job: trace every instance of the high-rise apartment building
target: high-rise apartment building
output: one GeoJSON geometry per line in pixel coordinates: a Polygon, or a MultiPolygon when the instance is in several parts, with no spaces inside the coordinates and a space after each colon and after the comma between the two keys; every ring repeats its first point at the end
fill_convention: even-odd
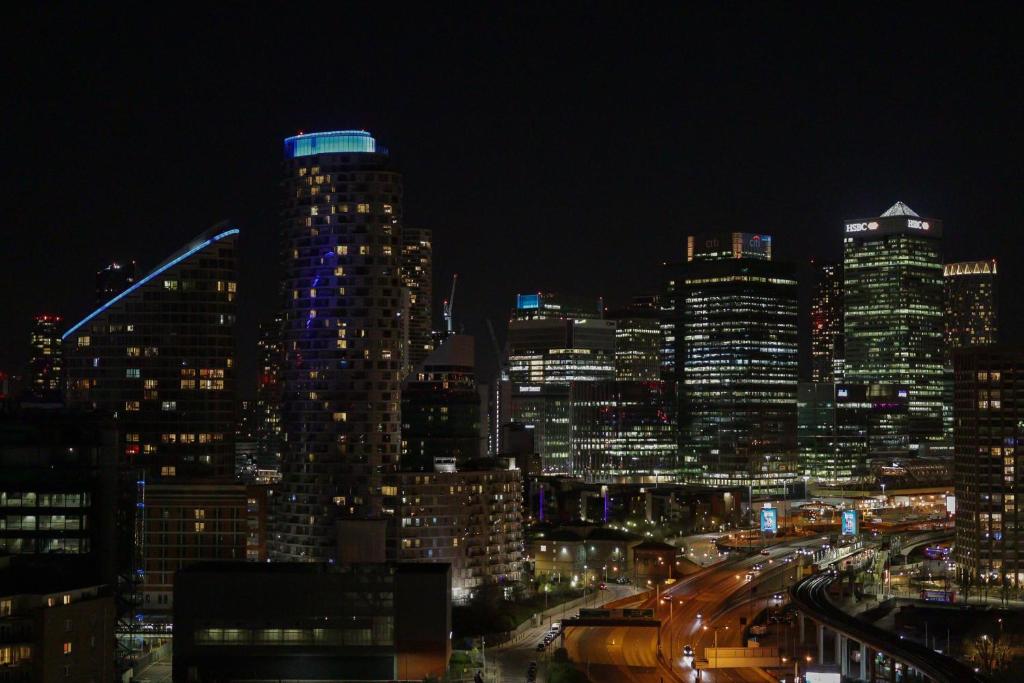
{"type": "Polygon", "coordinates": [[[844,349],[843,342],[843,269],[841,263],[814,263],[814,284],[811,303],[811,347],[812,357],[811,378],[813,383],[832,383],[842,381],[844,349]]]}
{"type": "Polygon", "coordinates": [[[63,381],[64,364],[62,339],[59,330],[62,317],[50,314],[41,314],[34,317],[31,338],[30,377],[30,391],[35,398],[52,400],[60,397],[63,381]]]}
{"type": "Polygon", "coordinates": [[[945,321],[946,343],[949,350],[972,345],[990,345],[998,342],[997,292],[996,279],[998,272],[996,259],[980,261],[949,263],[944,265],[945,299],[945,321]]]}
{"type": "Polygon", "coordinates": [[[409,292],[408,331],[408,371],[414,371],[419,367],[434,348],[432,321],[432,274],[432,235],[429,229],[404,227],[401,231],[401,261],[400,268],[403,285],[409,292]]]}
{"type": "Polygon", "coordinates": [[[283,445],[283,435],[281,421],[281,362],[283,354],[281,339],[283,319],[278,315],[271,322],[259,324],[258,350],[259,372],[257,385],[253,431],[255,436],[257,466],[280,473],[283,445]]]}
{"type": "Polygon", "coordinates": [[[271,553],[280,560],[325,561],[335,557],[339,539],[338,522],[381,517],[381,475],[397,468],[400,454],[400,418],[399,375],[401,370],[403,289],[400,269],[401,251],[402,178],[392,166],[388,151],[366,131],[337,131],[296,135],[285,140],[283,233],[284,299],[282,386],[282,422],[286,437],[271,553]]]}
{"type": "Polygon", "coordinates": [[[922,218],[903,203],[899,201],[877,218],[849,220],[845,222],[843,271],[844,285],[845,380],[849,382],[895,384],[909,389],[909,443],[912,450],[938,443],[943,440],[944,372],[945,360],[943,310],[943,266],[940,252],[942,231],[941,221],[922,218]]]}
{"type": "Polygon", "coordinates": [[[450,564],[452,572],[452,599],[459,604],[469,600],[475,592],[486,587],[499,588],[521,580],[523,540],[522,521],[522,475],[520,470],[500,467],[492,460],[467,464],[467,469],[440,466],[438,471],[416,472],[404,471],[385,475],[385,488],[393,494],[385,498],[385,507],[393,514],[391,534],[396,538],[387,549],[387,559],[405,562],[450,564]]]}
{"type": "Polygon", "coordinates": [[[236,410],[234,387],[235,331],[237,277],[236,254],[237,230],[215,227],[198,236],[138,281],[90,313],[63,334],[67,363],[69,400],[116,414],[124,435],[126,460],[133,466],[144,468],[149,479],[183,477],[233,477],[236,410]]]}
{"type": "Polygon", "coordinates": [[[676,347],[675,360],[679,376],[680,456],[686,477],[706,485],[745,485],[757,492],[784,492],[787,482],[796,476],[797,338],[797,280],[793,266],[772,260],[772,241],[769,235],[736,232],[690,236],[687,243],[687,261],[669,267],[669,277],[675,284],[676,347]]]}
{"type": "Polygon", "coordinates": [[[1016,494],[1024,482],[1024,428],[1024,348],[1002,346],[977,346],[954,351],[954,444],[956,519],[955,559],[962,578],[970,578],[975,583],[1006,584],[1018,587],[1024,582],[1024,521],[1017,505],[1016,494]]]}
{"type": "Polygon", "coordinates": [[[112,262],[97,271],[96,278],[96,301],[97,305],[104,303],[129,287],[135,282],[136,274],[136,261],[129,261],[124,263],[112,262]]]}
{"type": "Polygon", "coordinates": [[[235,323],[237,304],[237,230],[216,226],[197,237],[133,284],[98,307],[64,333],[69,401],[114,416],[119,428],[124,464],[138,484],[140,532],[134,553],[140,562],[131,573],[141,578],[144,611],[159,619],[173,608],[173,576],[178,569],[201,559],[244,559],[246,538],[245,487],[234,482],[236,413],[235,378],[235,323]]]}

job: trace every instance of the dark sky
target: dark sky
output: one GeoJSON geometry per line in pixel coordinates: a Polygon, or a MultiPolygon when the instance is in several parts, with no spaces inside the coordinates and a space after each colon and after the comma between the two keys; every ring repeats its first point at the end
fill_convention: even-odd
{"type": "Polygon", "coordinates": [[[26,359],[30,316],[55,310],[72,323],[91,309],[95,270],[105,258],[136,258],[144,271],[217,220],[229,219],[243,231],[241,367],[251,374],[256,320],[270,316],[276,284],[276,222],[282,138],[300,130],[366,128],[391,149],[405,176],[405,221],[434,229],[437,299],[459,272],[456,321],[479,337],[484,364],[491,365],[483,320],[490,317],[502,335],[514,292],[542,289],[601,294],[613,305],[658,286],[658,263],[681,257],[687,232],[721,228],[774,233],[777,258],[838,257],[842,218],[876,215],[898,199],[945,224],[947,258],[1000,257],[1005,339],[1017,337],[1024,209],[1022,189],[1022,47],[1012,4],[957,5],[958,13],[943,13],[935,5],[845,3],[846,14],[819,13],[811,4],[724,3],[733,11],[677,8],[666,3],[520,5],[506,11],[455,3],[330,4],[331,12],[289,2],[267,11],[234,2],[200,14],[180,4],[163,14],[81,4],[27,4],[6,13],[2,35],[2,212],[0,369],[19,371],[26,359]]]}

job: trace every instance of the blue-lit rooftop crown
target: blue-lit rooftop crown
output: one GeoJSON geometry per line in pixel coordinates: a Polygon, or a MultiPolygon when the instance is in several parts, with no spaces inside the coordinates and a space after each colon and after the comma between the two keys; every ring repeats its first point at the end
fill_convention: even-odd
{"type": "Polygon", "coordinates": [[[378,143],[369,132],[360,130],[347,130],[302,134],[286,138],[284,142],[284,148],[285,158],[292,158],[329,153],[369,153],[388,154],[387,149],[378,143]]]}

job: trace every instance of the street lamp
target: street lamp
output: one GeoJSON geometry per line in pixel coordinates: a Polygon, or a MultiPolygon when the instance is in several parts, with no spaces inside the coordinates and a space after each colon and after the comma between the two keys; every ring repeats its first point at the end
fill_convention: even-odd
{"type": "MultiPolygon", "coordinates": [[[[726,625],[727,626],[720,626],[710,627],[714,631],[715,663],[715,667],[717,670],[718,648],[718,633],[719,629],[728,630],[730,626],[726,625]]],[[[706,625],[704,625],[702,630],[706,631],[710,628],[706,625]]]]}

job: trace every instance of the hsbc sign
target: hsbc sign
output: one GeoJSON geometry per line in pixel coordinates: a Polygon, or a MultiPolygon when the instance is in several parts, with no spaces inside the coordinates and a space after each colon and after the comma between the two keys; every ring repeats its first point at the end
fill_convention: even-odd
{"type": "Polygon", "coordinates": [[[875,221],[871,221],[869,222],[864,222],[846,223],[845,233],[854,233],[877,230],[880,225],[875,221]]]}

